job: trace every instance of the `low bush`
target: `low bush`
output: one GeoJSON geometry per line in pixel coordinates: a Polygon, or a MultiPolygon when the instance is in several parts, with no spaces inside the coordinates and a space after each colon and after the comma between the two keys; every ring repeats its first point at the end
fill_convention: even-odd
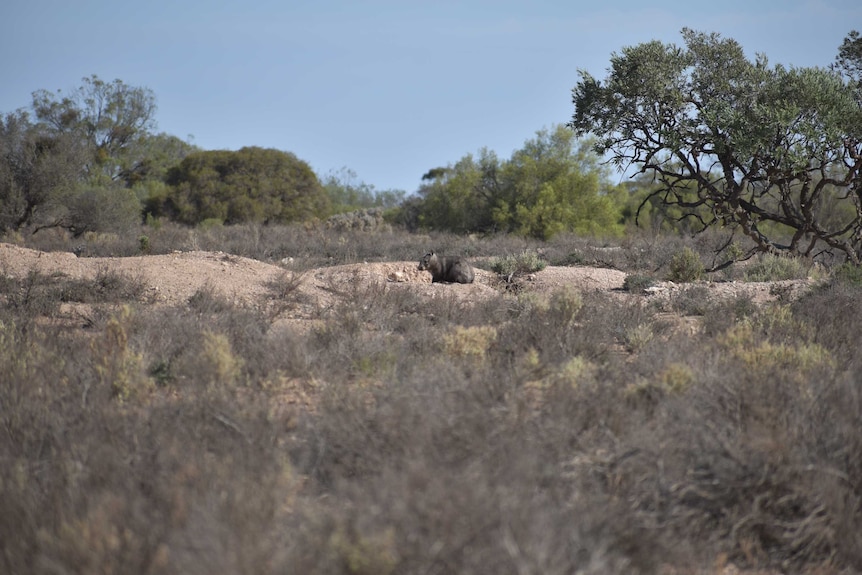
{"type": "Polygon", "coordinates": [[[637,293],[642,292],[648,288],[654,286],[656,283],[656,279],[650,275],[636,274],[627,274],[624,280],[623,287],[624,290],[637,293]]]}
{"type": "Polygon", "coordinates": [[[669,296],[668,305],[674,311],[682,315],[689,316],[700,316],[705,315],[708,310],[715,305],[714,298],[707,287],[700,285],[686,287],[675,291],[669,296]]]}
{"type": "Polygon", "coordinates": [[[698,254],[687,246],[680,251],[674,254],[670,261],[668,279],[672,281],[685,283],[695,281],[701,278],[704,272],[704,266],[698,254]]]}
{"type": "Polygon", "coordinates": [[[785,257],[769,254],[763,254],[752,263],[747,266],[744,271],[744,280],[751,282],[760,282],[799,279],[805,279],[808,275],[808,268],[800,258],[785,257]]]}
{"type": "Polygon", "coordinates": [[[542,259],[536,252],[529,251],[525,251],[517,255],[510,255],[503,257],[494,257],[489,262],[490,269],[503,277],[510,278],[517,275],[522,275],[540,271],[547,266],[547,262],[542,259]]]}
{"type": "MultiPolygon", "coordinates": [[[[0,276],[0,572],[291,572],[340,574],[453,572],[642,573],[752,571],[848,573],[862,570],[862,444],[857,333],[862,314],[859,285],[838,277],[791,301],[758,306],[748,297],[714,301],[693,285],[660,309],[648,299],[567,288],[548,294],[525,292],[469,302],[443,291],[435,298],[400,284],[357,282],[328,286],[336,302],[306,322],[276,322],[270,299],[293,297],[303,271],[290,268],[259,307],[242,307],[207,285],[179,306],[142,306],[135,278],[104,276],[86,283],[34,273],[20,282],[0,276]],[[57,310],[66,297],[103,308],[104,318],[85,327],[57,328],[57,310]]],[[[319,259],[333,246],[315,247],[302,230],[251,228],[209,230],[249,253],[275,258],[301,246],[319,259]]],[[[339,262],[360,254],[404,258],[429,237],[398,247],[392,238],[332,251],[339,262]]],[[[439,238],[448,251],[483,255],[498,239],[439,238]]],[[[163,250],[168,232],[183,242],[194,236],[165,225],[150,236],[154,251],[163,250]]],[[[656,247],[641,261],[655,263],[672,250],[656,247]]]]}

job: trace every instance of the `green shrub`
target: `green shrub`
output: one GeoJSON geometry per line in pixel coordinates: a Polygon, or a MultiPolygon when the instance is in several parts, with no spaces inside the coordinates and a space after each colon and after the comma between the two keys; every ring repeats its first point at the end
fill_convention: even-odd
{"type": "Polygon", "coordinates": [[[224,388],[235,384],[241,375],[244,362],[243,358],[237,356],[234,352],[230,342],[223,333],[204,332],[200,360],[201,374],[208,379],[210,385],[224,388]]]}
{"type": "Polygon", "coordinates": [[[85,187],[70,198],[67,203],[68,213],[68,227],[75,236],[80,236],[88,232],[108,232],[123,233],[136,228],[141,222],[142,207],[139,200],[132,190],[123,188],[107,187],[85,187]]]}
{"type": "Polygon", "coordinates": [[[151,213],[147,213],[145,219],[145,225],[150,228],[156,231],[160,230],[163,224],[161,219],[152,215],[151,213]]]}
{"type": "Polygon", "coordinates": [[[854,286],[862,286],[862,267],[851,263],[845,263],[835,269],[834,276],[839,282],[854,286]]]}
{"type": "Polygon", "coordinates": [[[683,283],[696,281],[700,279],[704,271],[704,266],[698,254],[693,250],[687,246],[673,255],[670,262],[670,267],[669,280],[683,283]]]}
{"type": "Polygon", "coordinates": [[[203,231],[207,231],[220,228],[224,226],[224,222],[223,218],[213,217],[202,219],[197,225],[197,228],[203,231]]]}
{"type": "Polygon", "coordinates": [[[756,282],[779,281],[783,280],[800,279],[807,277],[807,268],[802,261],[798,258],[768,254],[764,254],[745,269],[744,276],[745,281],[756,282]]]}
{"type": "Polygon", "coordinates": [[[342,530],[334,533],[329,541],[332,551],[336,553],[349,575],[387,575],[394,572],[397,564],[397,556],[395,548],[395,538],[393,529],[389,529],[384,532],[370,537],[356,534],[349,536],[342,530]]]}
{"type": "Polygon", "coordinates": [[[489,263],[491,270],[503,276],[508,276],[525,274],[537,272],[542,270],[547,266],[547,262],[542,259],[535,251],[525,251],[518,255],[509,255],[502,258],[496,257],[491,259],[489,263]]]}
{"type": "Polygon", "coordinates": [[[161,197],[149,199],[147,209],[155,216],[166,216],[186,224],[195,225],[205,220],[214,218],[229,224],[248,222],[285,223],[295,221],[306,221],[325,217],[329,214],[330,202],[327,193],[308,164],[289,152],[255,147],[246,147],[236,151],[199,151],[190,154],[168,173],[169,191],[161,197]]]}
{"type": "Polygon", "coordinates": [[[110,232],[121,233],[131,229],[140,224],[141,220],[141,202],[132,190],[121,188],[112,188],[93,187],[84,189],[72,197],[68,202],[69,216],[69,225],[75,236],[80,236],[87,232],[110,232]]]}

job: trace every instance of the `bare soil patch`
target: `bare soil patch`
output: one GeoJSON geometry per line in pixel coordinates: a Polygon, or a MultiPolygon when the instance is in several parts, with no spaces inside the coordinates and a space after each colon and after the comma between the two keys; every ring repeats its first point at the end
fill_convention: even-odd
{"type": "MultiPolygon", "coordinates": [[[[279,286],[293,282],[292,296],[302,305],[289,307],[277,318],[281,320],[310,319],[361,290],[376,284],[386,284],[389,290],[410,289],[429,297],[445,296],[468,302],[499,296],[507,290],[495,273],[477,268],[474,284],[432,284],[430,273],[417,270],[416,262],[408,261],[354,264],[317,268],[301,272],[292,270],[290,265],[278,265],[220,252],[193,251],[130,257],[80,257],[68,252],[46,252],[0,243],[0,272],[11,278],[22,279],[31,273],[75,279],[92,279],[102,272],[119,273],[143,282],[146,286],[144,302],[156,305],[182,305],[201,289],[208,289],[236,305],[258,309],[272,304],[279,295],[279,286]]],[[[567,286],[585,292],[596,291],[616,294],[620,297],[645,297],[622,290],[626,273],[618,270],[590,267],[549,267],[519,279],[516,290],[549,293],[567,286]]],[[[797,294],[811,283],[807,279],[778,282],[703,282],[710,296],[719,298],[746,295],[760,303],[797,294]]],[[[664,282],[655,286],[648,297],[666,297],[693,284],[680,285],[664,282]]]]}

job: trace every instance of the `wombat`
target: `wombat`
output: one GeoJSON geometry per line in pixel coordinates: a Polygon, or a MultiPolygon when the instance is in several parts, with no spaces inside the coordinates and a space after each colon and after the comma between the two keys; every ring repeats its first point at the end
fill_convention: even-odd
{"type": "Polygon", "coordinates": [[[457,257],[452,257],[440,256],[433,252],[429,252],[422,257],[419,263],[418,269],[431,271],[432,277],[432,282],[449,282],[467,284],[473,282],[475,276],[473,268],[464,259],[457,257]]]}

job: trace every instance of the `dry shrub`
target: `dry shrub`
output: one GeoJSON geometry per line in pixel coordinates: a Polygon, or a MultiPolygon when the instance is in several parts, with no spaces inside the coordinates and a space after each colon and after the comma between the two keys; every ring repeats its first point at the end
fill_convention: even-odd
{"type": "Polygon", "coordinates": [[[689,316],[702,316],[706,314],[709,309],[715,305],[714,300],[716,299],[710,292],[709,288],[702,285],[686,286],[679,290],[675,290],[668,299],[668,306],[674,311],[682,315],[689,316]]]}
{"type": "Polygon", "coordinates": [[[635,293],[642,293],[648,288],[654,286],[656,282],[656,279],[650,275],[644,274],[627,274],[624,280],[623,289],[635,293]]]}
{"type": "Polygon", "coordinates": [[[813,341],[822,345],[831,350],[837,361],[849,369],[862,365],[862,358],[858,351],[858,327],[862,321],[862,285],[854,282],[846,282],[839,279],[815,289],[791,304],[793,315],[805,324],[813,334],[813,341]]]}
{"type": "Polygon", "coordinates": [[[145,294],[147,287],[145,280],[140,276],[119,273],[100,267],[94,279],[74,279],[60,273],[46,274],[32,269],[22,281],[0,273],[0,304],[31,320],[42,317],[55,317],[63,302],[76,302],[92,304],[138,302],[145,294]]]}
{"type": "Polygon", "coordinates": [[[836,528],[841,517],[828,513],[822,485],[835,473],[843,477],[847,471],[826,464],[825,454],[805,449],[804,434],[813,431],[808,412],[813,406],[797,384],[773,373],[768,381],[744,376],[744,372],[736,372],[737,382],[711,381],[680,398],[670,397],[650,434],[650,443],[640,443],[646,456],[662,462],[661,467],[639,465],[633,459],[629,470],[640,485],[630,484],[645,510],[655,514],[657,521],[669,520],[680,533],[688,531],[700,539],[719,533],[718,547],[738,561],[752,565],[768,564],[782,566],[819,563],[828,560],[836,548],[836,528]],[[656,490],[667,495],[655,501],[656,490]]]}
{"type": "Polygon", "coordinates": [[[752,566],[768,565],[790,570],[831,561],[839,554],[843,564],[859,565],[859,523],[837,499],[859,511],[859,486],[854,482],[862,457],[848,454],[860,441],[851,421],[860,415],[859,393],[837,367],[830,351],[811,340],[812,332],[800,328],[799,320],[781,309],[769,308],[730,328],[721,338],[699,341],[695,355],[684,345],[665,352],[663,363],[686,357],[685,369],[680,371],[668,362],[656,375],[678,391],[652,398],[653,415],[616,449],[633,453],[613,475],[621,495],[678,536],[698,543],[701,553],[726,553],[737,563],[752,566]],[[790,325],[796,325],[792,340],[790,325]]]}
{"type": "Polygon", "coordinates": [[[32,269],[22,281],[17,280],[13,277],[0,274],[0,292],[2,299],[3,307],[8,309],[21,318],[31,321],[39,317],[50,317],[56,314],[62,300],[62,289],[59,284],[63,277],[58,276],[47,276],[32,269]]]}
{"type": "Polygon", "coordinates": [[[710,301],[703,315],[702,324],[704,332],[711,337],[723,333],[734,324],[751,316],[756,313],[757,307],[750,295],[739,295],[729,298],[716,298],[710,301]]]}
{"type": "Polygon", "coordinates": [[[496,328],[492,326],[475,326],[469,327],[455,326],[454,331],[443,335],[443,348],[448,355],[456,357],[468,357],[480,360],[485,358],[490,347],[496,339],[498,334],[496,328]]]}
{"type": "Polygon", "coordinates": [[[187,301],[189,308],[201,314],[212,315],[223,313],[230,310],[234,307],[227,297],[218,291],[216,287],[211,283],[206,283],[193,293],[187,301]]]}
{"type": "Polygon", "coordinates": [[[129,306],[123,306],[107,323],[102,333],[91,341],[91,351],[98,383],[104,388],[110,388],[113,396],[121,402],[140,398],[151,390],[153,383],[144,372],[142,356],[130,348],[128,331],[132,310],[129,306]]]}
{"type": "MultiPolygon", "coordinates": [[[[27,298],[6,283],[0,322],[0,572],[192,573],[196,572],[411,573],[657,573],[714,571],[717,558],[757,570],[848,572],[862,571],[862,439],[857,336],[862,307],[858,286],[836,281],[789,304],[756,308],[748,298],[712,302],[701,317],[703,329],[687,333],[667,326],[642,298],[565,290],[546,296],[524,293],[470,304],[453,297],[423,297],[407,286],[386,284],[333,286],[347,302],[320,313],[311,329],[272,321],[265,311],[246,310],[203,291],[191,305],[123,309],[87,330],[59,330],[33,317],[37,296],[59,302],[64,278],[33,277],[27,298]],[[114,386],[135,391],[134,377],[159,384],[119,402],[114,386]],[[652,336],[632,353],[621,347],[641,325],[652,336]],[[310,407],[284,382],[315,389],[310,407]]],[[[312,231],[261,228],[206,231],[270,258],[299,246],[323,258],[312,231]]],[[[623,256],[654,263],[686,242],[649,246],[646,239],[623,246],[623,256]]],[[[455,248],[483,250],[497,242],[512,254],[532,247],[507,238],[445,239],[455,248]]],[[[400,253],[385,240],[374,253],[370,240],[350,255],[400,253]]],[[[162,248],[166,226],[150,235],[153,249],[162,248]]],[[[560,251],[585,248],[569,238],[560,251]]]]}
{"type": "Polygon", "coordinates": [[[547,262],[541,258],[537,252],[531,251],[525,251],[516,255],[508,255],[504,257],[494,257],[489,260],[489,266],[492,271],[504,277],[507,281],[511,281],[513,277],[537,272],[542,270],[547,266],[547,262]]]}
{"type": "Polygon", "coordinates": [[[300,305],[307,301],[307,297],[299,290],[305,278],[305,272],[297,272],[284,270],[275,279],[268,282],[266,286],[270,292],[265,303],[266,303],[271,318],[274,318],[286,312],[294,310],[300,305]]]}
{"type": "MultiPolygon", "coordinates": [[[[573,454],[559,445],[573,434],[571,414],[561,410],[522,418],[515,395],[488,393],[487,380],[501,374],[483,369],[465,369],[465,365],[445,358],[431,358],[399,381],[374,388],[329,386],[317,417],[306,421],[311,428],[305,435],[316,439],[302,451],[303,466],[336,501],[304,510],[313,529],[296,547],[295,558],[303,570],[334,573],[351,572],[344,564],[394,566],[394,573],[414,573],[439,565],[458,572],[504,572],[520,566],[545,573],[599,573],[624,567],[629,573],[654,573],[658,544],[639,521],[609,500],[580,497],[578,487],[584,478],[564,470],[573,454]]],[[[573,394],[569,381],[559,386],[561,395],[573,394]]]]}

